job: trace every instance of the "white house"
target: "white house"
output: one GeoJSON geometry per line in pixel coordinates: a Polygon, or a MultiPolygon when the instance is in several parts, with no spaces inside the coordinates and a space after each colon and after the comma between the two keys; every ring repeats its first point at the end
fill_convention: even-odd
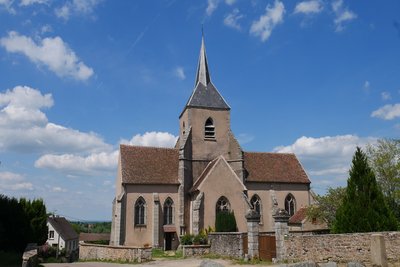
{"type": "Polygon", "coordinates": [[[74,251],[78,249],[79,241],[79,235],[75,231],[69,222],[63,217],[56,217],[52,216],[47,219],[48,235],[47,243],[51,246],[56,247],[60,250],[65,249],[67,255],[74,251]]]}

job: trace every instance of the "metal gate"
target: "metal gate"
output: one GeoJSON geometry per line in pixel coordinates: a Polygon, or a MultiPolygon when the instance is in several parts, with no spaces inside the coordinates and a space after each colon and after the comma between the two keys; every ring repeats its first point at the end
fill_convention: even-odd
{"type": "Polygon", "coordinates": [[[276,243],[275,236],[270,236],[266,235],[262,236],[260,234],[259,239],[259,255],[260,259],[265,260],[272,261],[272,258],[276,258],[276,243]]]}

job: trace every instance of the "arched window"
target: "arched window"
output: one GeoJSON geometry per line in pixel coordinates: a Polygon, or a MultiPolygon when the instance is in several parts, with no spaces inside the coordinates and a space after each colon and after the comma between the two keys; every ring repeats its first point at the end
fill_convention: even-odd
{"type": "Polygon", "coordinates": [[[230,204],[228,199],[225,197],[223,196],[219,198],[216,204],[216,213],[223,212],[229,212],[231,208],[230,209],[230,204]]]}
{"type": "Polygon", "coordinates": [[[146,202],[143,198],[144,197],[139,197],[136,202],[135,205],[135,217],[134,219],[135,225],[145,225],[146,202]]]}
{"type": "Polygon", "coordinates": [[[291,217],[292,216],[293,216],[296,211],[296,202],[294,196],[292,194],[288,194],[285,199],[285,209],[291,217]]]}
{"type": "Polygon", "coordinates": [[[164,214],[164,225],[173,224],[173,208],[174,204],[171,198],[168,197],[164,203],[164,210],[163,208],[164,214]]]}
{"type": "Polygon", "coordinates": [[[261,207],[261,200],[260,198],[256,193],[251,199],[250,201],[255,211],[260,215],[261,215],[262,208],[261,207]]]}
{"type": "Polygon", "coordinates": [[[212,118],[208,118],[205,123],[205,138],[208,139],[214,139],[215,137],[215,127],[212,118]]]}

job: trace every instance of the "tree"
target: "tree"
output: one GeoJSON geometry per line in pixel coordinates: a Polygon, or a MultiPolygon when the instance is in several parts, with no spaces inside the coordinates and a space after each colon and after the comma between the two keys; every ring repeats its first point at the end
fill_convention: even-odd
{"type": "Polygon", "coordinates": [[[312,205],[307,208],[307,216],[311,221],[314,217],[327,223],[329,228],[331,228],[335,219],[336,213],[337,208],[340,206],[343,201],[346,190],[346,188],[342,187],[337,187],[335,188],[329,187],[326,194],[321,196],[322,195],[316,195],[315,198],[317,204],[312,205]]]}
{"type": "Polygon", "coordinates": [[[29,223],[30,233],[28,241],[32,243],[37,243],[39,246],[45,243],[47,239],[48,230],[47,225],[47,216],[46,207],[42,199],[26,200],[25,198],[21,198],[19,202],[23,208],[26,215],[29,223]]]}
{"type": "Polygon", "coordinates": [[[337,210],[335,221],[333,227],[333,231],[337,233],[367,232],[378,231],[391,231],[397,229],[397,221],[392,212],[387,206],[384,200],[382,192],[376,181],[375,175],[368,163],[366,155],[358,146],[354,154],[347,184],[346,193],[342,203],[337,210]]]}
{"type": "Polygon", "coordinates": [[[379,139],[376,144],[367,146],[367,152],[370,164],[376,175],[377,181],[382,189],[387,205],[393,212],[399,222],[400,222],[400,139],[379,139]]]}

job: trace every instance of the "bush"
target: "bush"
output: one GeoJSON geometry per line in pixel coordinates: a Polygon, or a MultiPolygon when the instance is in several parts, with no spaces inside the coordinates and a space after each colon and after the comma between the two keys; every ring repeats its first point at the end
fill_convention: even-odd
{"type": "Polygon", "coordinates": [[[181,241],[180,239],[181,245],[185,245],[202,244],[200,245],[208,244],[208,239],[207,235],[203,233],[203,230],[199,235],[186,234],[182,236],[181,237],[181,241]]]}
{"type": "Polygon", "coordinates": [[[192,245],[193,243],[193,238],[194,236],[190,234],[186,234],[182,236],[181,237],[181,245],[192,245]]]}
{"type": "Polygon", "coordinates": [[[232,210],[232,212],[228,212],[222,211],[224,212],[218,212],[216,217],[215,228],[216,232],[236,232],[237,230],[237,226],[234,213],[232,210]]]}

